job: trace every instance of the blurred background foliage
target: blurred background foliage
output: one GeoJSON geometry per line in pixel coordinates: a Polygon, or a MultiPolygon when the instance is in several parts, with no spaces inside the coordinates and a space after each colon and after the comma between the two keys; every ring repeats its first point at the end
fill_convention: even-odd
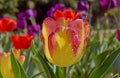
{"type": "Polygon", "coordinates": [[[19,6],[18,3],[19,0],[0,0],[0,16],[11,16],[15,17],[15,14],[19,11],[17,7],[19,6]]]}
{"type": "MultiPolygon", "coordinates": [[[[42,24],[42,21],[46,16],[47,11],[50,10],[51,7],[57,3],[61,3],[66,4],[64,5],[68,8],[71,8],[75,10],[77,9],[77,3],[80,1],[78,0],[0,0],[0,16],[3,17],[1,16],[14,17],[12,18],[16,19],[16,15],[20,12],[22,12],[29,8],[33,8],[37,10],[38,14],[37,15],[37,20],[38,24],[42,24]]],[[[90,19],[89,20],[92,26],[94,26],[94,28],[98,29],[113,28],[118,27],[118,20],[117,22],[118,18],[117,19],[118,15],[118,8],[110,9],[112,10],[103,11],[100,7],[100,0],[79,0],[81,1],[88,1],[88,2],[90,6],[88,13],[90,15],[88,15],[90,19]],[[99,26],[97,23],[100,22],[99,24],[103,24],[99,26]],[[112,23],[108,23],[110,22],[112,21],[112,23]]]]}

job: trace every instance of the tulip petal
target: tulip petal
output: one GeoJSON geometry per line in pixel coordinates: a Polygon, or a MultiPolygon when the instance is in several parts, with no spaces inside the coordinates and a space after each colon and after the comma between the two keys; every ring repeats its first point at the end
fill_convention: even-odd
{"type": "Polygon", "coordinates": [[[86,48],[88,41],[88,39],[90,31],[90,27],[87,23],[86,25],[85,23],[84,28],[85,26],[84,30],[85,34],[84,45],[84,50],[86,48]]]}
{"type": "Polygon", "coordinates": [[[10,54],[11,53],[3,53],[2,60],[1,58],[0,70],[4,78],[14,78],[13,72],[11,68],[10,54]]]}
{"type": "Polygon", "coordinates": [[[6,29],[8,26],[7,27],[8,23],[10,23],[10,20],[8,18],[4,18],[3,17],[2,22],[3,25],[6,29]]]}
{"type": "Polygon", "coordinates": [[[12,39],[11,37],[13,45],[16,49],[28,49],[30,47],[33,37],[33,36],[26,34],[28,35],[19,35],[21,36],[17,35],[12,35],[12,39]]]}
{"type": "Polygon", "coordinates": [[[63,13],[63,14],[66,19],[69,18],[69,19],[73,19],[75,14],[73,10],[69,9],[67,11],[66,9],[63,13]]]}
{"type": "Polygon", "coordinates": [[[70,21],[66,20],[64,20],[66,19],[62,17],[58,19],[57,18],[57,22],[62,26],[66,26],[64,27],[68,26],[68,22],[70,21]]]}
{"type": "Polygon", "coordinates": [[[71,22],[70,21],[69,27],[70,27],[79,35],[80,43],[79,48],[78,46],[78,51],[77,52],[79,53],[76,53],[77,57],[76,55],[76,60],[74,61],[75,63],[79,60],[80,60],[84,53],[84,51],[86,47],[88,40],[88,35],[90,31],[89,29],[90,29],[88,25],[85,25],[85,23],[82,19],[78,19],[76,20],[75,20],[71,22]]]}
{"type": "Polygon", "coordinates": [[[49,55],[48,44],[48,37],[52,32],[56,30],[56,29],[59,25],[54,19],[47,17],[49,18],[46,18],[43,22],[42,32],[41,37],[42,40],[44,45],[43,48],[44,46],[45,55],[46,55],[48,59],[52,61],[51,58],[50,53],[49,55]],[[46,54],[46,52],[47,52],[47,53],[46,54]]]}
{"type": "MultiPolygon", "coordinates": [[[[79,19],[76,20],[71,22],[70,21],[69,27],[71,28],[77,33],[80,40],[80,45],[81,43],[82,41],[83,43],[83,39],[82,36],[84,31],[82,30],[84,30],[83,25],[83,20],[79,19]]],[[[76,53],[75,53],[76,55],[78,54],[76,53]]],[[[75,43],[74,42],[74,44],[75,44],[75,43]]],[[[78,51],[77,50],[77,52],[78,52],[78,51]]]]}
{"type": "Polygon", "coordinates": [[[19,37],[17,35],[13,35],[11,39],[13,44],[14,45],[16,49],[20,49],[21,47],[19,40],[19,37]]]}
{"type": "Polygon", "coordinates": [[[17,27],[17,23],[13,20],[10,20],[7,27],[6,26],[6,30],[9,32],[12,31],[17,27]]]}
{"type": "Polygon", "coordinates": [[[46,32],[47,36],[48,35],[52,32],[56,30],[56,29],[59,25],[54,19],[47,17],[49,18],[46,18],[43,22],[43,32],[47,31],[46,32]]]}
{"type": "Polygon", "coordinates": [[[75,31],[76,31],[77,34],[79,34],[80,39],[82,35],[81,31],[82,33],[82,28],[84,25],[84,24],[83,20],[79,19],[76,20],[69,23],[69,27],[70,27],[75,31]]]}
{"type": "Polygon", "coordinates": [[[75,13],[73,10],[69,9],[64,11],[63,12],[59,10],[55,11],[54,15],[54,19],[57,20],[60,18],[64,18],[63,17],[67,20],[74,20],[80,17],[80,13],[75,13]]]}
{"type": "Polygon", "coordinates": [[[74,20],[79,18],[80,17],[80,13],[79,12],[77,13],[76,14],[74,18],[74,20]]]}
{"type": "Polygon", "coordinates": [[[69,28],[59,27],[61,28],[57,28],[55,32],[51,33],[48,38],[48,45],[51,57],[52,57],[53,63],[59,66],[64,66],[62,67],[70,65],[74,63],[74,59],[76,55],[75,54],[76,51],[77,53],[79,42],[80,44],[78,36],[75,32],[75,31],[69,28]]]}
{"type": "Polygon", "coordinates": [[[23,46],[20,48],[27,49],[30,47],[33,37],[29,35],[25,35],[27,36],[20,36],[20,42],[19,40],[20,44],[21,45],[23,46]]]}
{"type": "Polygon", "coordinates": [[[3,26],[1,19],[0,22],[0,30],[1,32],[5,32],[5,30],[3,26]]]}
{"type": "Polygon", "coordinates": [[[60,18],[60,17],[64,17],[63,13],[61,11],[57,10],[54,14],[54,19],[56,19],[56,20],[60,18]]]}

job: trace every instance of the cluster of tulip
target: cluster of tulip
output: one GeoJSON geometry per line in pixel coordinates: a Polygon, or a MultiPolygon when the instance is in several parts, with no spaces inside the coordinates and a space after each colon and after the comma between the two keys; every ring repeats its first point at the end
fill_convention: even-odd
{"type": "MultiPolygon", "coordinates": [[[[54,13],[54,14],[53,18],[49,17],[45,18],[44,22],[43,20],[41,35],[40,36],[42,40],[43,44],[44,50],[45,55],[50,62],[58,66],[64,67],[69,66],[77,62],[81,59],[83,55],[87,44],[90,31],[90,27],[88,23],[87,22],[86,18],[84,19],[80,19],[80,13],[76,13],[72,10],[71,9],[67,9],[62,12],[63,11],[57,10],[54,13]]],[[[34,39],[33,35],[27,34],[22,35],[12,34],[11,39],[11,41],[15,49],[14,53],[16,57],[21,64],[23,64],[25,59],[25,56],[21,55],[20,57],[20,51],[18,50],[28,49],[31,45],[33,39],[34,39]]],[[[9,75],[9,78],[14,78],[14,76],[12,70],[10,58],[10,52],[6,53],[7,52],[3,52],[1,53],[0,54],[0,68],[1,74],[2,74],[4,78],[8,78],[9,75]],[[8,75],[5,74],[8,73],[8,75]],[[8,70],[10,71],[7,71],[8,70]]],[[[1,33],[5,33],[14,31],[17,27],[18,23],[17,25],[16,21],[9,18],[2,18],[0,21],[0,31],[1,33]]]]}
{"type": "MultiPolygon", "coordinates": [[[[14,47],[13,53],[20,64],[23,65],[26,56],[22,55],[21,50],[29,49],[31,45],[33,40],[35,40],[36,34],[40,34],[39,36],[41,39],[43,47],[44,53],[44,54],[49,62],[56,65],[57,66],[61,67],[65,67],[70,66],[80,61],[83,56],[85,52],[86,47],[88,42],[90,31],[90,26],[87,21],[88,19],[86,15],[80,13],[83,11],[87,12],[89,9],[89,4],[86,2],[80,1],[79,3],[78,1],[77,12],[75,12],[71,9],[66,9],[66,7],[62,4],[57,4],[52,7],[47,13],[47,17],[43,20],[42,27],[36,23],[35,19],[37,15],[37,14],[36,10],[33,10],[29,9],[25,11],[18,14],[17,19],[18,17],[17,21],[14,20],[10,18],[2,18],[0,21],[0,32],[3,33],[8,33],[13,32],[18,30],[20,32],[24,30],[25,29],[27,29],[27,34],[25,31],[25,34],[12,34],[10,37],[12,46],[14,47]],[[28,24],[28,21],[31,21],[31,24],[28,24]]],[[[2,74],[3,78],[15,78],[11,62],[11,52],[0,52],[0,73],[2,74]]],[[[102,0],[100,1],[101,9],[107,10],[108,8],[110,9],[116,6],[118,6],[117,2],[119,1],[115,0],[107,0],[102,0]],[[111,3],[111,5],[108,5],[108,3],[111,3]]],[[[120,31],[119,29],[116,33],[116,37],[120,42],[120,31]]]]}

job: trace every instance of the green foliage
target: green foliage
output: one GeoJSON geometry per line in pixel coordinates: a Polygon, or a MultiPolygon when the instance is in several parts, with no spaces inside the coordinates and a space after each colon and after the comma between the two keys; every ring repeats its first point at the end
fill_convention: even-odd
{"type": "Polygon", "coordinates": [[[120,52],[120,48],[119,48],[113,52],[112,51],[112,55],[111,53],[107,58],[107,59],[104,60],[103,63],[102,63],[92,71],[89,77],[90,78],[97,78],[95,77],[100,78],[104,76],[104,75],[110,68],[118,56],[119,56],[120,52]]]}
{"type": "Polygon", "coordinates": [[[0,78],[3,78],[1,72],[0,73],[0,78]]]}
{"type": "MultiPolygon", "coordinates": [[[[37,58],[38,56],[38,60],[39,58],[40,62],[38,62],[40,65],[42,64],[41,68],[42,67],[43,67],[42,70],[43,68],[46,74],[46,78],[56,78],[56,77],[52,69],[47,62],[41,55],[41,54],[37,52],[34,46],[34,43],[32,46],[32,52],[36,54],[35,55],[35,58],[34,56],[33,55],[34,61],[36,56],[37,58]]],[[[41,71],[40,70],[40,72],[41,72],[41,71]]],[[[36,60],[37,61],[37,59],[36,60]]]]}
{"type": "Polygon", "coordinates": [[[18,8],[17,10],[18,4],[18,0],[0,0],[0,15],[5,16],[15,16],[15,13],[18,12],[18,8]]]}
{"type": "Polygon", "coordinates": [[[12,67],[14,74],[15,78],[21,78],[21,73],[19,65],[17,62],[17,61],[12,51],[11,53],[11,61],[12,67]]]}
{"type": "Polygon", "coordinates": [[[12,51],[11,53],[11,61],[12,67],[14,74],[15,78],[28,78],[23,68],[17,60],[14,55],[12,51]]]}
{"type": "MultiPolygon", "coordinates": [[[[56,77],[59,78],[64,78],[64,76],[61,68],[60,67],[56,67],[56,77]]],[[[65,72],[64,74],[66,74],[65,72]]]]}

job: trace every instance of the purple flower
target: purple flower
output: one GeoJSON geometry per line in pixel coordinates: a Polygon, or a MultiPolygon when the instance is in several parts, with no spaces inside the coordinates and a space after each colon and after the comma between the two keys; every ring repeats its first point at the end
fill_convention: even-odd
{"type": "Polygon", "coordinates": [[[77,10],[80,11],[88,11],[89,10],[89,6],[88,2],[83,1],[79,1],[77,6],[77,10]]]}
{"type": "Polygon", "coordinates": [[[35,10],[29,9],[24,12],[22,12],[17,15],[18,19],[27,19],[31,17],[36,17],[37,15],[37,11],[35,10]]]}
{"type": "Polygon", "coordinates": [[[57,4],[53,7],[57,10],[64,11],[66,8],[64,4],[57,4]]]}
{"type": "Polygon", "coordinates": [[[53,17],[54,12],[57,10],[64,11],[66,8],[64,4],[56,4],[47,12],[47,16],[52,17],[53,17]]]}
{"type": "Polygon", "coordinates": [[[4,16],[0,16],[0,21],[3,17],[4,16]]]}
{"type": "Polygon", "coordinates": [[[116,38],[120,43],[120,30],[117,30],[116,33],[116,38]]]}
{"type": "Polygon", "coordinates": [[[17,29],[19,30],[23,30],[25,27],[26,29],[27,23],[25,19],[20,19],[18,20],[17,21],[17,29]]]}
{"type": "Polygon", "coordinates": [[[23,12],[22,12],[17,15],[18,19],[26,19],[25,13],[23,12]]]}
{"type": "Polygon", "coordinates": [[[29,9],[24,12],[19,13],[17,16],[18,17],[17,24],[18,25],[17,28],[18,30],[22,30],[27,27],[27,19],[31,17],[36,17],[37,13],[37,11],[35,10],[29,9]]]}
{"type": "Polygon", "coordinates": [[[111,9],[118,6],[119,1],[117,0],[100,0],[100,3],[101,9],[106,10],[111,9]]]}
{"type": "Polygon", "coordinates": [[[35,10],[29,9],[25,11],[25,14],[26,18],[35,17],[37,16],[37,11],[35,10]]]}
{"type": "Polygon", "coordinates": [[[36,34],[39,33],[41,28],[40,29],[40,25],[32,25],[28,26],[28,34],[33,35],[35,37],[36,34]]]}

